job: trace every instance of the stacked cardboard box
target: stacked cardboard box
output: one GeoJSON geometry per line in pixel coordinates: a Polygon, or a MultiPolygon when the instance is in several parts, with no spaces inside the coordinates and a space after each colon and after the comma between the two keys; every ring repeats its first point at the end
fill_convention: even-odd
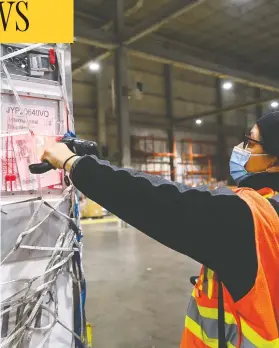
{"type": "Polygon", "coordinates": [[[86,198],[84,203],[82,204],[81,211],[81,217],[84,218],[99,218],[103,217],[103,208],[95,202],[87,198],[86,198]]]}

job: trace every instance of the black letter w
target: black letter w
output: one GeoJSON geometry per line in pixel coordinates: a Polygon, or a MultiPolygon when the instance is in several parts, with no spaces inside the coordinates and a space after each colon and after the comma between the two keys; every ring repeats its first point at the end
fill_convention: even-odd
{"type": "Polygon", "coordinates": [[[1,20],[3,25],[4,31],[6,31],[9,20],[10,15],[11,11],[12,8],[14,3],[16,2],[14,1],[9,1],[8,3],[10,6],[8,15],[7,19],[5,18],[4,11],[3,7],[4,1],[0,1],[0,10],[1,20]]]}

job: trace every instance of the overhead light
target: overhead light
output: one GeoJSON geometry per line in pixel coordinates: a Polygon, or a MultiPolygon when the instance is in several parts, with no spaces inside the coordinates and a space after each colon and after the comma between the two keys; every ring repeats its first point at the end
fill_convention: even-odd
{"type": "Polygon", "coordinates": [[[202,120],[200,119],[198,119],[195,121],[197,125],[201,125],[202,124],[202,120]]]}
{"type": "Polygon", "coordinates": [[[97,62],[91,62],[89,65],[89,69],[92,71],[99,71],[100,69],[100,64],[97,62]]]}
{"type": "Polygon", "coordinates": [[[276,101],[272,101],[274,102],[271,102],[270,106],[273,108],[277,108],[279,105],[279,103],[276,101]]]}
{"type": "Polygon", "coordinates": [[[232,89],[233,85],[232,82],[228,81],[226,82],[224,82],[222,86],[224,88],[222,89],[228,90],[232,89]]]}

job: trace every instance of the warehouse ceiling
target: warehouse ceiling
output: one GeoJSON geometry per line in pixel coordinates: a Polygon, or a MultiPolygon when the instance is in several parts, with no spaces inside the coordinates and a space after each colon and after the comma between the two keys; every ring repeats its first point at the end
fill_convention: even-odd
{"type": "Polygon", "coordinates": [[[233,59],[239,67],[247,67],[250,71],[272,77],[279,77],[278,61],[279,53],[279,1],[257,0],[210,0],[197,7],[190,12],[177,18],[177,20],[168,24],[160,30],[160,33],[166,37],[190,44],[196,47],[204,49],[221,57],[227,57],[233,59]]]}
{"type": "MultiPolygon", "coordinates": [[[[153,0],[125,0],[125,29],[123,35],[123,40],[132,54],[165,63],[173,63],[179,66],[222,77],[231,76],[238,78],[241,82],[254,84],[260,87],[271,87],[279,90],[279,71],[278,67],[279,47],[279,0],[153,0]]],[[[77,41],[73,48],[73,71],[79,71],[86,63],[89,58],[106,58],[117,46],[119,42],[115,36],[113,22],[116,11],[115,0],[77,0],[75,4],[75,33],[77,41]]]]}

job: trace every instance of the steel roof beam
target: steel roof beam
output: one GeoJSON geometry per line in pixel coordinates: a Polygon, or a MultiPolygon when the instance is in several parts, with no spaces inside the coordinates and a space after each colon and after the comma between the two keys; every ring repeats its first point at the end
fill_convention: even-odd
{"type": "Polygon", "coordinates": [[[169,4],[163,7],[158,13],[154,15],[153,13],[141,23],[131,30],[125,39],[123,44],[129,45],[134,42],[156,31],[161,27],[166,24],[170,21],[190,10],[194,7],[200,4],[206,0],[172,0],[169,4]]]}
{"type": "Polygon", "coordinates": [[[202,113],[191,115],[181,118],[177,119],[177,118],[174,120],[175,124],[179,124],[186,121],[189,121],[201,118],[208,117],[214,115],[222,114],[227,112],[236,110],[253,106],[265,103],[270,101],[274,99],[274,98],[269,97],[267,98],[261,99],[243,103],[241,104],[237,104],[229,106],[223,108],[210,111],[207,111],[202,113]]]}
{"type": "MultiPolygon", "coordinates": [[[[279,92],[279,82],[274,80],[252,74],[245,71],[245,66],[241,69],[229,68],[229,64],[222,64],[206,61],[207,54],[212,55],[206,52],[201,52],[199,57],[185,53],[186,47],[183,51],[183,42],[180,50],[179,43],[172,43],[172,40],[168,39],[164,42],[164,38],[160,35],[148,38],[145,40],[139,40],[143,37],[152,33],[171,20],[201,3],[201,1],[177,0],[172,0],[170,5],[164,7],[156,17],[151,16],[142,24],[133,29],[125,28],[124,43],[128,46],[130,54],[149,60],[156,61],[163,64],[172,64],[180,68],[195,71],[199,73],[214,76],[223,79],[232,79],[237,82],[262,89],[279,92]],[[167,12],[172,8],[171,14],[167,12]],[[167,42],[167,49],[165,44],[167,42]]],[[[119,45],[114,34],[94,29],[89,29],[82,20],[76,19],[76,37],[79,42],[110,50],[116,49],[119,45]]],[[[77,72],[88,64],[85,61],[78,69],[77,72]]]]}
{"type": "MultiPolygon", "coordinates": [[[[144,22],[132,29],[126,28],[122,40],[122,44],[128,45],[156,31],[171,20],[190,10],[201,3],[206,0],[172,0],[170,4],[164,7],[156,16],[150,15],[144,22]]],[[[91,17],[89,15],[78,12],[75,21],[75,37],[78,42],[109,50],[114,50],[119,47],[120,43],[117,39],[116,34],[99,29],[95,29],[89,28],[84,22],[82,18],[84,16],[91,17]]],[[[84,68],[89,62],[84,62],[72,71],[75,74],[84,68]]],[[[95,20],[94,16],[91,20],[95,20]]]]}
{"type": "Polygon", "coordinates": [[[170,43],[165,47],[164,43],[156,40],[147,39],[129,46],[129,50],[130,54],[144,59],[151,60],[164,64],[172,64],[179,68],[190,70],[203,74],[218,77],[222,79],[230,79],[236,82],[276,92],[279,92],[279,81],[273,80],[260,76],[256,76],[246,71],[233,68],[213,62],[206,61],[206,55],[199,57],[185,53],[185,51],[178,48],[178,45],[173,45],[170,43]]]}
{"type": "Polygon", "coordinates": [[[86,44],[95,46],[96,47],[102,48],[110,50],[114,50],[118,45],[115,34],[111,32],[106,32],[100,29],[89,28],[87,24],[82,20],[83,19],[78,17],[76,18],[75,19],[75,37],[78,42],[86,44]]]}
{"type": "MultiPolygon", "coordinates": [[[[134,28],[132,29],[125,28],[126,34],[123,38],[123,44],[128,45],[156,31],[171,20],[190,10],[194,7],[205,1],[206,0],[172,0],[169,5],[165,6],[156,15],[152,14],[143,22],[134,28]]],[[[118,42],[114,33],[109,32],[99,29],[90,29],[84,22],[82,18],[84,14],[79,12],[77,17],[75,19],[75,35],[77,40],[82,43],[92,44],[98,47],[113,50],[118,47],[120,43],[118,42]]]]}
{"type": "MultiPolygon", "coordinates": [[[[239,136],[243,131],[243,127],[237,126],[224,125],[220,126],[218,124],[210,123],[203,124],[203,127],[197,127],[192,121],[191,123],[174,126],[175,130],[180,130],[198,133],[205,134],[219,134],[217,133],[234,136],[239,136]]],[[[159,115],[137,111],[130,111],[130,121],[133,126],[151,127],[158,128],[164,130],[170,129],[169,120],[163,115],[159,115]]]]}

